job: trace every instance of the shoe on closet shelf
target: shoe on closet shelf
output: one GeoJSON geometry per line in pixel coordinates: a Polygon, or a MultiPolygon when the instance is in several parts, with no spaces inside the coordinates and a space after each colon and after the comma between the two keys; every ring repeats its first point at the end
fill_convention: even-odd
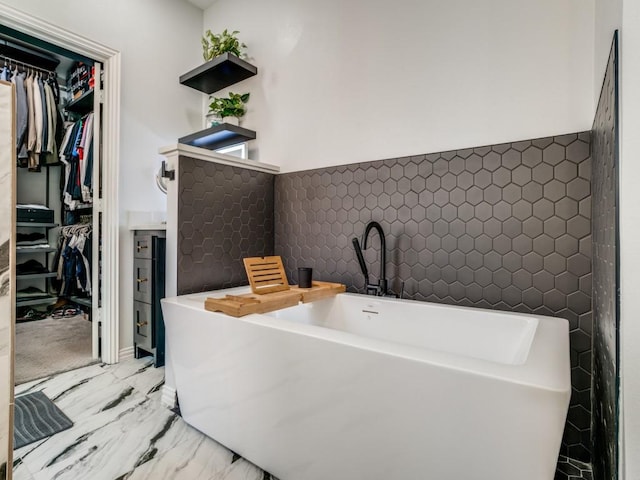
{"type": "Polygon", "coordinates": [[[30,321],[41,320],[47,318],[47,313],[39,311],[35,309],[31,308],[27,308],[21,312],[17,312],[16,321],[30,321]]]}
{"type": "Polygon", "coordinates": [[[51,317],[55,319],[66,318],[70,318],[79,315],[83,313],[81,309],[77,307],[71,306],[67,306],[65,307],[56,309],[51,312],[51,317]]]}

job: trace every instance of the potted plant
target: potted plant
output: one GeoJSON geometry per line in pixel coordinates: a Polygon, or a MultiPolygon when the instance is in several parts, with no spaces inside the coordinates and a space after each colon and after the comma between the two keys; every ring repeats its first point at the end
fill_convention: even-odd
{"type": "Polygon", "coordinates": [[[210,97],[211,102],[209,106],[209,112],[208,117],[212,117],[214,118],[210,123],[211,126],[222,123],[226,123],[235,125],[239,125],[240,118],[246,114],[246,103],[249,99],[250,93],[240,94],[229,92],[229,97],[210,97]]]}
{"type": "Polygon", "coordinates": [[[245,43],[240,43],[236,36],[240,32],[238,31],[228,32],[227,28],[220,34],[214,34],[208,29],[202,38],[203,56],[205,61],[209,61],[218,56],[226,52],[228,52],[240,57],[242,56],[242,49],[246,48],[245,43]]]}

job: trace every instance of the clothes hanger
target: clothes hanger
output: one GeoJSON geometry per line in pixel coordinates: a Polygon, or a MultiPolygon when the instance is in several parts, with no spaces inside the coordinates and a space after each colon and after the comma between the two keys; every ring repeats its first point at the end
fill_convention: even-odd
{"type": "Polygon", "coordinates": [[[91,224],[76,224],[72,225],[64,226],[62,229],[64,235],[69,236],[79,234],[86,234],[91,232],[92,226],[91,224]]]}

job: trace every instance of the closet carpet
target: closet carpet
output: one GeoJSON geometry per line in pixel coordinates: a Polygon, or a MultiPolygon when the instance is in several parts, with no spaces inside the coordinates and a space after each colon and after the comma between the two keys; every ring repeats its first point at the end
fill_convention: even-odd
{"type": "Polygon", "coordinates": [[[88,365],[94,362],[92,358],[92,324],[81,315],[67,318],[47,318],[43,320],[16,323],[15,361],[15,385],[88,365]]]}

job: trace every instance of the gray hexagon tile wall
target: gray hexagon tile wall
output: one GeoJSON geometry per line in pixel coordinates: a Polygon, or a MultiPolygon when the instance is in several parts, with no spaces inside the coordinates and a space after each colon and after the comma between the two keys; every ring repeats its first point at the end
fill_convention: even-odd
{"type": "MultiPolygon", "coordinates": [[[[277,175],[275,190],[275,253],[282,256],[289,278],[294,280],[297,266],[314,267],[314,278],[345,283],[351,291],[363,292],[363,281],[351,242],[352,237],[360,237],[369,220],[379,221],[387,235],[387,277],[396,293],[403,282],[406,298],[459,305],[559,316],[570,320],[573,395],[563,442],[563,454],[586,462],[590,461],[591,322],[590,132],[573,134],[491,146],[363,163],[277,175]]],[[[366,252],[371,274],[378,275],[377,251],[372,247],[366,252]]]]}
{"type": "Polygon", "coordinates": [[[274,247],[274,175],[190,158],[181,157],[179,162],[178,227],[178,265],[177,290],[180,295],[248,284],[242,261],[243,257],[272,255],[274,247]]]}
{"type": "Polygon", "coordinates": [[[617,469],[618,459],[618,392],[619,370],[618,358],[619,342],[619,266],[618,184],[619,171],[617,154],[619,150],[618,131],[618,38],[616,33],[612,45],[593,126],[592,153],[593,162],[592,181],[594,199],[592,217],[593,247],[593,394],[594,400],[592,425],[593,453],[593,473],[595,479],[615,480],[619,477],[617,469]]]}

